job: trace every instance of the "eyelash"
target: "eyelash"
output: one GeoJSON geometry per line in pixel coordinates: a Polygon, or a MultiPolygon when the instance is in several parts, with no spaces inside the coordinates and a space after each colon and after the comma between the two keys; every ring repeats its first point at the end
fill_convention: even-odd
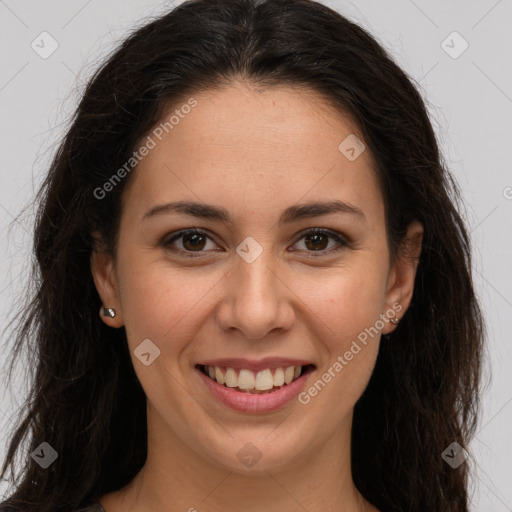
{"type": "MultiPolygon", "coordinates": [[[[334,239],[339,245],[336,249],[326,249],[318,251],[305,251],[309,253],[315,254],[315,256],[307,256],[316,258],[316,255],[323,256],[329,254],[335,253],[349,246],[348,242],[338,235],[331,231],[321,228],[312,228],[303,233],[296,243],[308,235],[326,235],[334,239]]],[[[178,232],[171,238],[164,241],[163,245],[170,250],[176,252],[181,252],[187,254],[187,257],[200,257],[204,251],[188,251],[171,247],[171,244],[175,241],[187,235],[191,235],[195,234],[207,237],[208,238],[213,241],[213,240],[205,231],[195,228],[190,228],[178,232]]]]}

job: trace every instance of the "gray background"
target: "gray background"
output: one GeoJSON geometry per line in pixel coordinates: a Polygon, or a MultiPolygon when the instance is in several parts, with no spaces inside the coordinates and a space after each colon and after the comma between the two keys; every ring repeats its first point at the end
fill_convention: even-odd
{"type": "MultiPolygon", "coordinates": [[[[512,207],[511,137],[512,133],[512,72],[510,52],[512,44],[512,2],[508,0],[457,1],[395,0],[362,0],[356,3],[324,0],[326,4],[369,29],[394,56],[398,63],[419,83],[426,99],[447,162],[458,180],[466,202],[466,213],[475,249],[474,278],[488,323],[488,357],[484,377],[490,381],[483,395],[483,408],[477,435],[470,447],[477,461],[471,484],[472,510],[490,512],[512,511],[511,429],[512,421],[512,347],[509,334],[512,328],[512,278],[508,268],[512,259],[511,225],[512,207]],[[461,55],[465,40],[469,46],[461,55]]],[[[132,28],[141,24],[144,17],[157,15],[168,9],[172,2],[133,0],[56,0],[41,2],[34,0],[0,0],[0,106],[1,110],[0,141],[1,154],[0,173],[0,328],[5,327],[15,311],[21,288],[26,281],[31,243],[30,236],[33,213],[30,208],[19,218],[20,210],[31,201],[78,98],[80,86],[110,49],[132,28]],[[45,30],[58,42],[58,49],[45,60],[31,48],[32,40],[42,46],[39,36],[45,30]]],[[[12,427],[12,416],[23,399],[25,380],[20,374],[12,394],[0,393],[0,457],[4,456],[8,429],[12,427]]],[[[0,354],[0,370],[9,350],[10,340],[4,334],[0,354]]],[[[0,482],[0,496],[5,493],[6,485],[0,482]]],[[[50,49],[50,39],[45,39],[45,50],[50,49]]],[[[1,373],[2,392],[6,376],[1,373]]]]}

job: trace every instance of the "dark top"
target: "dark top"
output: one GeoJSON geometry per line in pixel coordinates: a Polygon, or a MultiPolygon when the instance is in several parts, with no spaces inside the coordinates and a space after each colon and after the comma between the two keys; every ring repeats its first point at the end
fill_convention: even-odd
{"type": "Polygon", "coordinates": [[[94,501],[93,503],[85,507],[79,509],[74,512],[105,512],[104,508],[101,505],[98,501],[94,501]]]}

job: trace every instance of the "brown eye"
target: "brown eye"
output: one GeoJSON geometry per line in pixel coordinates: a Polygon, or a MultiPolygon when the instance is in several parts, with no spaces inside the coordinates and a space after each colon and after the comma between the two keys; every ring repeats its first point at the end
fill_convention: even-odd
{"type": "MultiPolygon", "coordinates": [[[[215,249],[207,249],[208,241],[210,241],[215,245],[213,239],[205,232],[194,228],[180,231],[171,238],[163,242],[164,247],[175,252],[184,254],[191,257],[200,256],[204,253],[215,249]],[[181,239],[181,243],[177,242],[181,239]]],[[[301,251],[319,256],[334,253],[349,245],[346,241],[337,234],[324,229],[315,228],[308,231],[298,240],[304,240],[305,249],[300,249],[301,251]],[[329,246],[329,241],[335,241],[334,245],[329,246]]]]}
{"type": "Polygon", "coordinates": [[[303,235],[299,240],[304,240],[304,245],[305,247],[304,252],[313,253],[320,255],[336,252],[349,245],[345,240],[338,235],[332,232],[322,229],[316,228],[310,230],[303,235]],[[336,242],[334,246],[329,247],[329,240],[333,240],[336,242]]]}
{"type": "Polygon", "coordinates": [[[192,233],[190,234],[186,234],[181,237],[183,241],[182,243],[184,248],[188,250],[199,250],[203,249],[206,241],[204,235],[196,233],[192,233]]]}
{"type": "Polygon", "coordinates": [[[202,252],[207,252],[206,246],[209,240],[213,241],[207,233],[196,229],[186,229],[188,230],[183,230],[175,234],[174,236],[163,243],[165,247],[173,251],[185,253],[190,256],[194,253],[199,253],[196,255],[201,255],[202,252]],[[176,242],[181,239],[181,243],[176,242]]]}
{"type": "Polygon", "coordinates": [[[328,236],[322,233],[312,233],[305,236],[305,241],[307,249],[316,250],[325,250],[328,244],[328,236]]]}

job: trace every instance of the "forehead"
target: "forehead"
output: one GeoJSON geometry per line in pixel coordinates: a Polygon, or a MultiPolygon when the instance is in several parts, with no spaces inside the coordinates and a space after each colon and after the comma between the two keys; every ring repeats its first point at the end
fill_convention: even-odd
{"type": "MultiPolygon", "coordinates": [[[[251,202],[251,210],[268,209],[274,204],[291,203],[306,200],[341,198],[354,203],[373,202],[376,209],[383,208],[371,154],[364,149],[356,159],[346,157],[354,154],[345,150],[362,138],[357,124],[347,115],[334,108],[315,92],[302,88],[278,86],[260,90],[243,83],[236,83],[219,89],[207,90],[194,93],[173,105],[150,135],[155,145],[140,163],[126,192],[130,203],[137,209],[146,209],[156,203],[179,199],[203,200],[236,209],[237,203],[251,202]],[[192,108],[181,108],[194,103],[192,108]]],[[[355,146],[358,153],[362,148],[355,146]]]]}

